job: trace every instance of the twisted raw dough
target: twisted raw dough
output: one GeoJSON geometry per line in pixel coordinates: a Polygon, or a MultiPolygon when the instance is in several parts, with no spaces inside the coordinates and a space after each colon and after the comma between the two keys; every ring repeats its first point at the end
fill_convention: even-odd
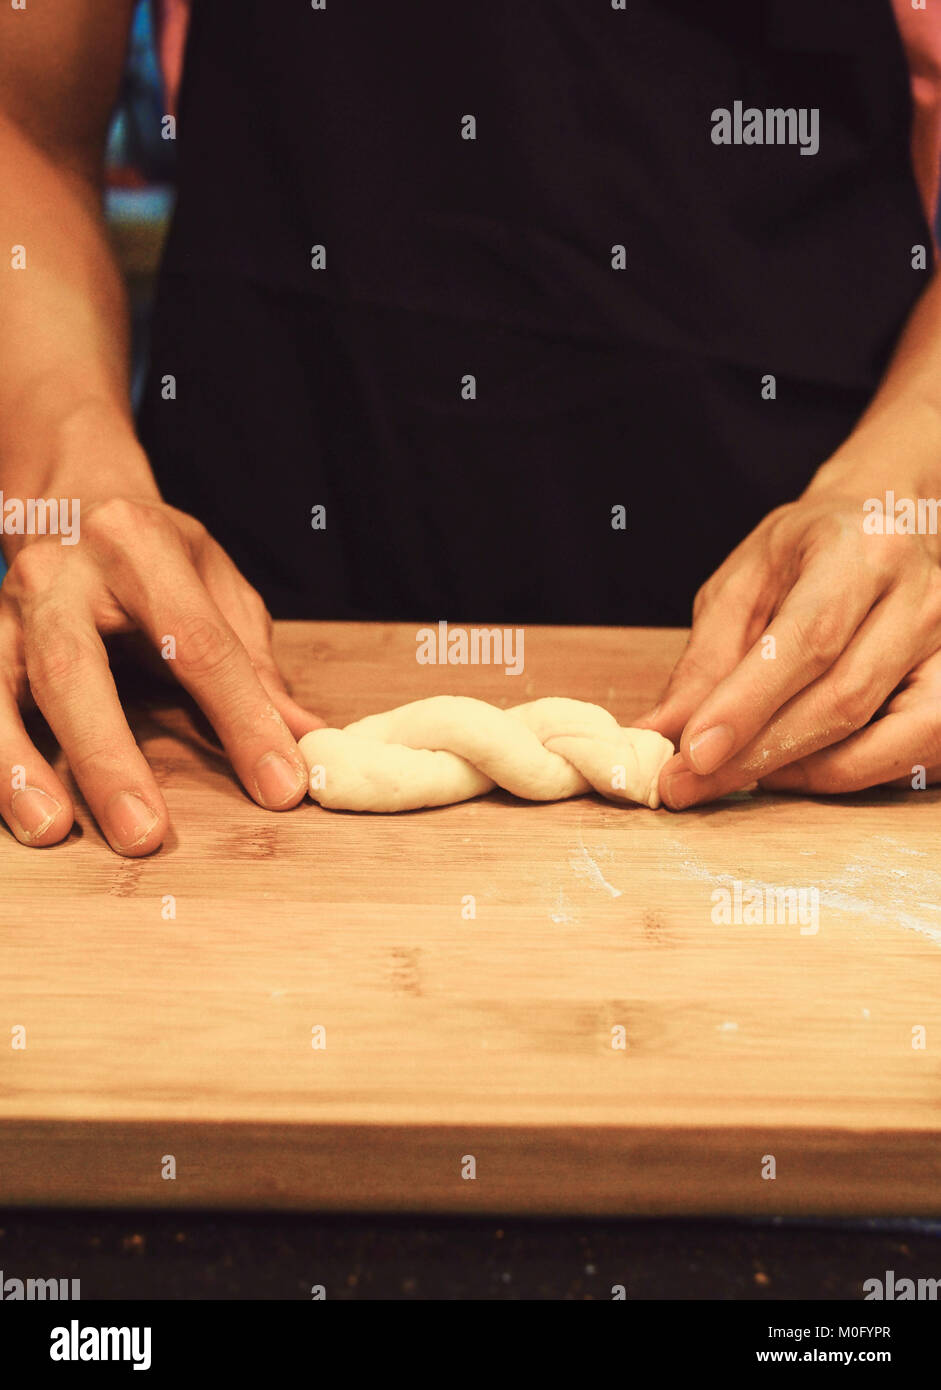
{"type": "Polygon", "coordinates": [[[362,719],[341,729],[325,728],[307,733],[298,743],[310,770],[310,795],[324,807],[343,810],[393,812],[454,803],[485,793],[497,785],[524,799],[546,801],[572,797],[595,789],[611,800],[643,803],[652,808],[659,806],[658,780],[661,769],[674,752],[671,742],[655,731],[620,727],[614,717],[599,706],[566,698],[543,698],[504,710],[469,697],[436,696],[362,719]]]}

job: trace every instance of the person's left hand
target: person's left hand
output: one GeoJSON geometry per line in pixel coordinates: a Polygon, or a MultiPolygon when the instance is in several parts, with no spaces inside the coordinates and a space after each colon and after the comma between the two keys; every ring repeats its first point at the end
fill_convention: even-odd
{"type": "Polygon", "coordinates": [[[768,788],[837,793],[905,779],[912,786],[923,767],[927,781],[941,780],[941,571],[938,536],[866,534],[860,498],[820,488],[771,513],[732,553],[696,595],[690,643],[674,670],[661,704],[635,725],[654,728],[680,744],[660,776],[660,793],[665,806],[679,810],[757,783],[768,788]]]}
{"type": "Polygon", "coordinates": [[[880,784],[890,783],[908,788],[941,782],[941,650],[910,672],[876,719],[850,737],[789,764],[761,780],[761,787],[773,790],[836,794],[861,790],[880,784]]]}

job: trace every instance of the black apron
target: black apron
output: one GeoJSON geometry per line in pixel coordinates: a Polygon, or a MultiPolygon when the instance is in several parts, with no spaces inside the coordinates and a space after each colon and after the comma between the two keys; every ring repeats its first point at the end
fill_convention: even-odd
{"type": "Polygon", "coordinates": [[[911,168],[909,75],[888,0],[630,0],[622,12],[602,0],[335,0],[320,12],[299,0],[194,0],[180,100],[178,201],[160,277],[139,431],[167,500],[201,518],[280,617],[685,625],[695,589],[770,509],[795,497],[865,409],[927,273],[911,268],[911,247],[932,244],[911,168]],[[805,156],[796,144],[714,144],[712,112],[746,107],[819,109],[819,152],[805,156]],[[472,115],[477,139],[461,138],[472,115]],[[777,396],[762,398],[770,374],[777,396]]]}

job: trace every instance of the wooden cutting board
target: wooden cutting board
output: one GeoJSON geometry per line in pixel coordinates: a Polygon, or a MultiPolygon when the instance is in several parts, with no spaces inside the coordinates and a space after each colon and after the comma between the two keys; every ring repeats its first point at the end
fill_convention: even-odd
{"type": "MultiPolygon", "coordinates": [[[[78,828],[62,846],[40,852],[0,839],[0,1202],[529,1212],[915,1214],[941,1211],[941,925],[939,791],[871,793],[837,800],[750,796],[681,814],[617,806],[592,797],[535,806],[499,793],[462,805],[386,818],[327,812],[309,802],[287,814],[266,813],[249,801],[184,701],[161,694],[130,706],[131,722],[165,792],[174,833],[156,856],[128,862],[110,852],[80,802],[78,828]],[[817,889],[820,930],[803,933],[797,923],[717,924],[715,894],[736,885],[817,889]]],[[[559,694],[606,704],[624,724],[651,704],[686,638],[682,632],[528,628],[525,673],[512,678],[491,667],[419,666],[410,625],[280,624],[277,647],[300,700],[337,724],[432,693],[463,693],[505,704],[559,694]]]]}

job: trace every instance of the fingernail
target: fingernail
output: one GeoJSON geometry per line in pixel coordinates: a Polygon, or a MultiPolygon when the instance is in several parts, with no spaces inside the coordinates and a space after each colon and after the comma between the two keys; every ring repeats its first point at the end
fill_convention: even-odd
{"type": "Polygon", "coordinates": [[[687,769],[680,769],[661,781],[660,790],[661,799],[669,808],[677,810],[686,808],[694,803],[700,795],[702,784],[701,779],[687,769]]]}
{"type": "Polygon", "coordinates": [[[719,725],[706,729],[691,740],[689,746],[688,757],[695,770],[701,775],[706,775],[712,772],[721,764],[731,751],[735,742],[735,734],[733,729],[726,725],[719,725]]]}
{"type": "Polygon", "coordinates": [[[121,792],[114,796],[108,804],[106,818],[110,827],[112,841],[119,848],[131,848],[141,842],[157,822],[158,816],[138,795],[128,792],[121,792]]]}
{"type": "Polygon", "coordinates": [[[16,791],[13,795],[11,804],[14,816],[24,836],[28,839],[38,838],[49,826],[61,809],[60,803],[39,788],[25,787],[16,791]]]}
{"type": "Polygon", "coordinates": [[[662,702],[651,709],[640,716],[639,717],[645,722],[652,722],[659,716],[663,708],[662,702]]]}
{"type": "Polygon", "coordinates": [[[307,779],[300,769],[290,763],[281,754],[270,752],[262,757],[256,765],[254,777],[257,794],[262,803],[270,808],[277,808],[294,796],[307,779]]]}

